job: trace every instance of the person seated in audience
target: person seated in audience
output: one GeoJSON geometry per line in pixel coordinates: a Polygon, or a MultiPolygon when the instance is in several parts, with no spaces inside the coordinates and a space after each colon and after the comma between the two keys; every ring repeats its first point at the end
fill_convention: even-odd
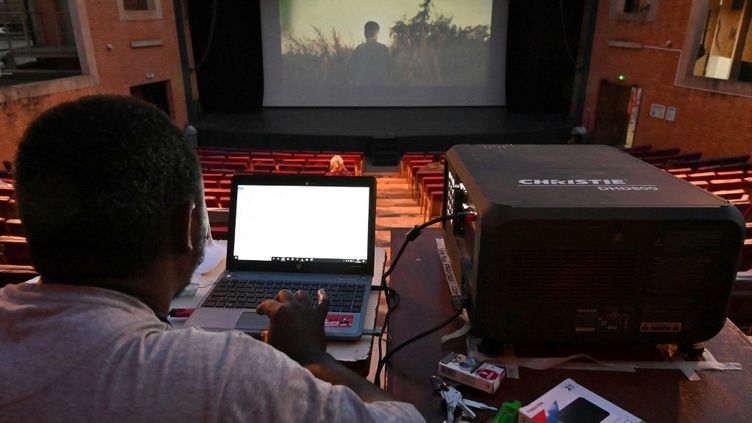
{"type": "Polygon", "coordinates": [[[433,155],[431,159],[432,161],[426,164],[419,169],[419,171],[438,171],[443,170],[444,166],[443,161],[441,157],[437,155],[433,155]]]}
{"type": "Polygon", "coordinates": [[[190,421],[375,422],[424,420],[412,405],[402,403],[337,362],[326,350],[323,323],[329,303],[325,298],[315,310],[305,292],[282,291],[260,305],[258,311],[270,317],[268,345],[237,331],[209,332],[195,328],[173,329],[167,319],[171,301],[187,285],[202,256],[208,229],[199,162],[193,149],[165,114],[154,107],[127,97],[95,96],[60,105],[42,114],[27,130],[18,148],[15,168],[17,197],[34,264],[42,278],[36,283],[9,284],[0,290],[0,421],[128,421],[141,422],[190,421]]]}
{"type": "Polygon", "coordinates": [[[567,144],[575,145],[584,144],[586,140],[587,133],[587,129],[582,126],[578,126],[573,128],[570,132],[570,137],[567,142],[567,144]]]}
{"type": "Polygon", "coordinates": [[[347,169],[341,156],[339,155],[334,155],[330,160],[330,168],[326,175],[327,176],[352,176],[352,173],[347,169]]]}

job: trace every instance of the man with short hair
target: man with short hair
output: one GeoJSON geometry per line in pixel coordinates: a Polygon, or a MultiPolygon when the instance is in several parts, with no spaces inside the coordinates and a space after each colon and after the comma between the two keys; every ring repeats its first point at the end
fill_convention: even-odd
{"type": "Polygon", "coordinates": [[[378,86],[387,85],[390,73],[393,63],[393,59],[386,45],[379,43],[378,39],[380,28],[377,22],[369,21],[364,26],[364,33],[366,41],[355,48],[350,57],[349,64],[352,80],[355,85],[367,85],[378,86]]]}
{"type": "Polygon", "coordinates": [[[19,146],[16,163],[16,193],[34,264],[41,276],[40,282],[4,286],[0,294],[0,421],[299,421],[423,421],[413,406],[395,401],[392,397],[334,360],[325,350],[323,320],[329,305],[326,300],[314,310],[306,293],[283,291],[258,308],[270,317],[269,346],[237,331],[217,333],[191,328],[172,330],[166,319],[171,300],[187,285],[202,254],[207,231],[200,168],[196,155],[177,128],[156,108],[126,97],[95,96],[49,109],[30,126],[19,146]]]}

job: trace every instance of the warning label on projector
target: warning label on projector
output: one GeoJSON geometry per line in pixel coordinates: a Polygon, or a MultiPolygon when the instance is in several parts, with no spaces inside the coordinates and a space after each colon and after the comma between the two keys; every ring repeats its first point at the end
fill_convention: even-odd
{"type": "Polygon", "coordinates": [[[682,328],[682,322],[641,322],[640,327],[640,332],[677,332],[675,333],[681,332],[682,328]]]}

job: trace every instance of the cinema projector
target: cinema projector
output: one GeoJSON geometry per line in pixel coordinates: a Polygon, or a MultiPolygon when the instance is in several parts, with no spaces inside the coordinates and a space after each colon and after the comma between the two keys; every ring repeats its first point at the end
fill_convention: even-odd
{"type": "Polygon", "coordinates": [[[744,233],[744,222],[739,212],[728,202],[612,147],[589,145],[458,145],[447,151],[444,214],[473,209],[479,214],[473,223],[458,219],[444,223],[443,230],[448,253],[456,274],[471,301],[469,314],[475,334],[496,342],[634,343],[673,343],[687,345],[712,338],[723,327],[744,233]]]}

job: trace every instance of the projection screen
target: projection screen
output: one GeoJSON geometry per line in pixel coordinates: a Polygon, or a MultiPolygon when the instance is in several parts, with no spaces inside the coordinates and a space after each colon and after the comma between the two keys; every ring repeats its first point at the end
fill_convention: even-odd
{"type": "Polygon", "coordinates": [[[261,10],[264,76],[264,107],[378,107],[501,106],[505,105],[505,60],[508,0],[261,0],[261,10]]]}

